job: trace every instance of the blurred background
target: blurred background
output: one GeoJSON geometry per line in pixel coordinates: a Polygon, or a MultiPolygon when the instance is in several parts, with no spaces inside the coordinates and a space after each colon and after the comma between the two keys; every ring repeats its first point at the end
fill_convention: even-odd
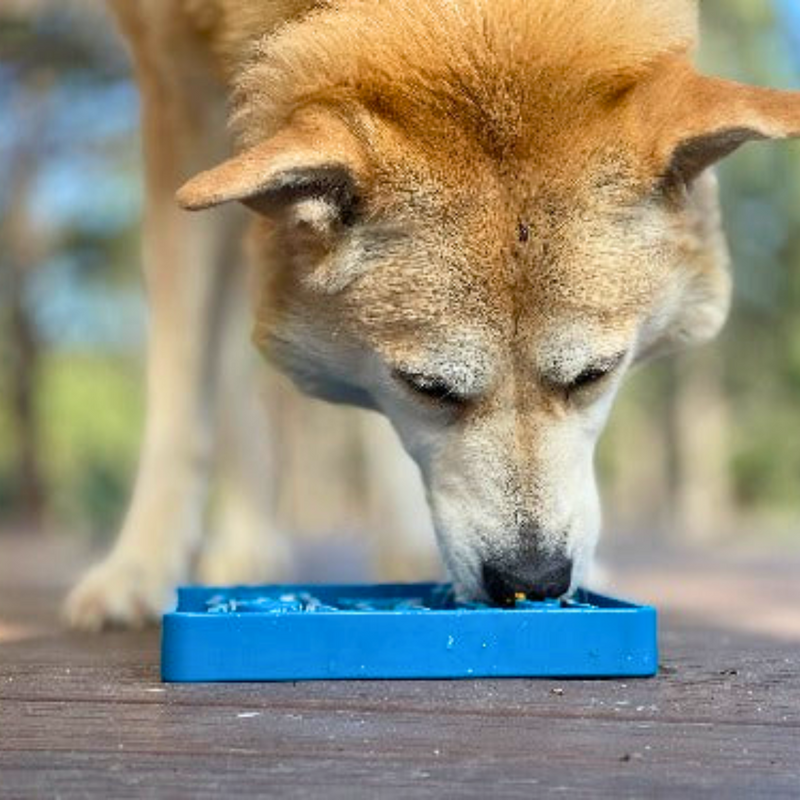
{"type": "MultiPolygon", "coordinates": [[[[107,546],[121,521],[132,483],[143,416],[143,362],[147,317],[140,276],[138,233],[142,201],[137,98],[125,52],[99,2],[0,0],[0,526],[0,535],[40,530],[87,545],[107,546]]],[[[736,298],[731,321],[719,342],[694,353],[647,367],[632,376],[618,404],[600,453],[608,552],[673,547],[728,552],[744,543],[754,552],[800,551],[800,146],[752,145],[728,160],[721,170],[725,214],[735,266],[736,298]]],[[[727,77],[782,88],[800,88],[800,5],[794,0],[730,0],[704,4],[703,68],[727,77]]],[[[283,503],[288,526],[303,540],[333,533],[341,539],[369,533],[385,515],[359,493],[367,463],[349,444],[337,455],[336,470],[350,489],[327,525],[323,516],[292,523],[309,499],[298,494],[283,503]]],[[[426,570],[436,570],[428,522],[416,497],[404,523],[420,532],[410,540],[426,570]]],[[[335,416],[334,446],[357,417],[335,416]]],[[[379,559],[383,577],[404,573],[388,554],[379,559]]],[[[288,403],[278,424],[291,429],[292,404],[288,403]]],[[[366,555],[363,570],[370,572],[376,559],[366,555]]],[[[283,447],[304,447],[300,437],[283,447]]]]}

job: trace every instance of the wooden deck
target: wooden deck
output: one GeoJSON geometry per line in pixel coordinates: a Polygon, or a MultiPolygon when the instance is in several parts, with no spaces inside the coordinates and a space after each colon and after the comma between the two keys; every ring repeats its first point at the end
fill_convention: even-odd
{"type": "MultiPolygon", "coordinates": [[[[657,679],[636,681],[564,681],[362,682],[197,686],[161,685],[158,676],[158,635],[156,631],[89,636],[63,632],[55,616],[61,589],[40,560],[37,541],[10,546],[0,538],[0,798],[84,798],[261,796],[287,798],[392,798],[547,797],[800,797],[800,640],[742,633],[667,613],[661,621],[662,673],[657,679]]],[[[59,557],[59,575],[70,571],[59,557]]]]}

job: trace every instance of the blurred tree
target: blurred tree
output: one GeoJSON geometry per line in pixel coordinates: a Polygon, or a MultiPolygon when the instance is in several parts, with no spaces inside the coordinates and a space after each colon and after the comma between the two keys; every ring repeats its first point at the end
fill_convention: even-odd
{"type": "Polygon", "coordinates": [[[43,379],[46,383],[51,354],[79,344],[99,350],[113,342],[87,313],[76,324],[69,311],[93,283],[106,295],[118,276],[130,274],[131,258],[119,257],[128,237],[132,242],[137,218],[137,191],[131,180],[136,112],[135,95],[121,48],[109,33],[107,22],[95,5],[15,1],[0,7],[0,101],[5,122],[0,128],[0,161],[7,166],[0,177],[0,381],[5,389],[0,398],[0,427],[8,431],[0,443],[0,506],[29,525],[42,519],[51,480],[57,487],[70,477],[52,473],[52,421],[42,417],[43,379]],[[122,189],[123,200],[109,200],[109,192],[122,189]]]}
{"type": "MultiPolygon", "coordinates": [[[[608,509],[613,523],[632,530],[665,528],[696,538],[760,528],[768,520],[797,531],[800,508],[800,438],[794,434],[800,415],[797,404],[800,372],[800,159],[797,145],[763,144],[745,148],[720,166],[723,210],[733,260],[735,295],[731,319],[720,340],[696,352],[655,364],[636,374],[622,396],[600,455],[609,493],[608,509]]],[[[800,6],[793,0],[731,0],[723,4],[702,3],[704,36],[699,62],[705,71],[741,81],[784,88],[800,88],[800,6]]]]}
{"type": "Polygon", "coordinates": [[[44,501],[43,472],[40,464],[38,422],[35,410],[35,399],[40,351],[39,336],[25,300],[26,280],[31,269],[42,260],[45,244],[31,229],[30,220],[25,211],[41,143],[38,134],[42,127],[36,111],[25,114],[26,109],[12,109],[21,133],[14,141],[8,159],[9,171],[6,177],[9,194],[14,200],[0,219],[0,241],[3,245],[4,264],[2,292],[7,301],[6,318],[2,320],[3,327],[9,334],[6,342],[10,363],[8,379],[11,385],[11,405],[16,446],[16,511],[28,525],[40,522],[44,501]]]}

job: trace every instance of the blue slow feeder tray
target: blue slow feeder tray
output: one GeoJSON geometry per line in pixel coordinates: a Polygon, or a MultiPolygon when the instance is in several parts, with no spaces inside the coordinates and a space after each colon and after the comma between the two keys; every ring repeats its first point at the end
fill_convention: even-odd
{"type": "Polygon", "coordinates": [[[379,679],[511,677],[596,677],[653,676],[657,670],[656,610],[581,590],[570,601],[519,601],[509,608],[455,602],[449,585],[424,583],[376,585],[283,585],[219,588],[181,587],[176,611],[164,615],[162,639],[162,679],[169,682],[228,681],[289,681],[323,679],[379,679]]]}

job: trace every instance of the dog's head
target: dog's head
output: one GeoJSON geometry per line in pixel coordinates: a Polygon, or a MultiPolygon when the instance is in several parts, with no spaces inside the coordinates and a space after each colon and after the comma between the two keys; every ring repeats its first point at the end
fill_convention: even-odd
{"type": "Polygon", "coordinates": [[[445,561],[462,595],[503,600],[523,591],[533,596],[562,596],[579,582],[591,558],[600,526],[593,452],[620,382],[631,365],[653,354],[708,340],[723,324],[730,300],[725,248],[719,228],[714,180],[706,168],[748,140],[800,135],[800,99],[797,95],[753,89],[697,75],[684,54],[668,52],[638,71],[619,70],[606,80],[574,70],[540,70],[522,90],[495,76],[482,84],[449,52],[453,75],[411,85],[368,72],[358,87],[310,96],[263,142],[250,127],[250,145],[232,160],[188,182],[179,195],[186,208],[201,208],[239,199],[261,216],[253,241],[263,285],[255,334],[257,345],[312,395],[380,410],[389,417],[422,473],[445,561]]]}

